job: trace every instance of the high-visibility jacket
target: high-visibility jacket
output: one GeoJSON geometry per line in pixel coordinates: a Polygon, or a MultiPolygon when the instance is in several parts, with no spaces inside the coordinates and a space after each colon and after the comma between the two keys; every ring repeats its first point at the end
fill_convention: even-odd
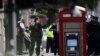
{"type": "Polygon", "coordinates": [[[50,24],[50,26],[46,28],[47,37],[54,39],[52,38],[54,38],[53,31],[54,30],[50,30],[51,26],[50,24]]]}

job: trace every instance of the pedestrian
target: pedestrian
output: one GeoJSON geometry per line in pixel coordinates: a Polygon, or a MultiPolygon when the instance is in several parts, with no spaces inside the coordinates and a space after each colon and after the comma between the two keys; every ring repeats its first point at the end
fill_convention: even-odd
{"type": "Polygon", "coordinates": [[[88,43],[87,41],[88,45],[88,55],[95,54],[93,55],[97,55],[97,50],[100,50],[96,48],[99,46],[97,46],[98,44],[97,37],[98,39],[98,33],[99,29],[97,20],[93,17],[95,16],[92,16],[91,21],[87,23],[87,27],[88,37],[88,43]]]}
{"type": "Polygon", "coordinates": [[[54,47],[53,46],[53,38],[54,40],[53,30],[51,29],[49,29],[53,26],[51,25],[46,28],[47,38],[46,49],[46,53],[48,53],[51,47],[51,53],[55,52],[53,50],[54,47]]]}
{"type": "Polygon", "coordinates": [[[95,48],[94,55],[98,56],[99,54],[100,56],[100,29],[99,31],[100,27],[100,23],[98,21],[98,17],[95,16],[93,17],[95,21],[95,31],[96,29],[95,34],[96,34],[95,38],[96,42],[95,40],[96,47],[95,48]]]}
{"type": "Polygon", "coordinates": [[[36,42],[36,55],[39,56],[40,54],[40,47],[42,39],[42,26],[41,26],[39,18],[35,17],[37,18],[34,18],[34,24],[31,25],[29,29],[30,29],[31,32],[30,35],[31,40],[30,45],[29,52],[29,56],[32,56],[34,51],[35,44],[36,42]]]}
{"type": "Polygon", "coordinates": [[[56,56],[58,52],[58,56],[59,54],[59,34],[57,30],[57,25],[55,24],[50,28],[53,30],[54,40],[54,44],[53,42],[54,48],[54,56],[56,56]]]}
{"type": "Polygon", "coordinates": [[[25,26],[23,22],[23,19],[20,18],[17,23],[17,32],[18,30],[17,39],[17,54],[22,55],[23,53],[23,46],[24,42],[23,39],[24,41],[24,36],[25,26]]]}
{"type": "MultiPolygon", "coordinates": [[[[26,51],[29,50],[30,40],[30,36],[24,36],[24,41],[26,49],[26,51]]],[[[25,32],[28,34],[30,34],[29,28],[27,26],[25,32]]],[[[24,32],[24,34],[25,34],[25,33],[24,32]]]]}

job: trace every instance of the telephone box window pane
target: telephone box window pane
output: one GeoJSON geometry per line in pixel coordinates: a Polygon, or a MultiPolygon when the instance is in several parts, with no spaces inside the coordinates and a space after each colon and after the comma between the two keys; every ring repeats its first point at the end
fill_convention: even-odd
{"type": "Polygon", "coordinates": [[[67,46],[77,46],[77,39],[68,39],[67,42],[67,46]]]}

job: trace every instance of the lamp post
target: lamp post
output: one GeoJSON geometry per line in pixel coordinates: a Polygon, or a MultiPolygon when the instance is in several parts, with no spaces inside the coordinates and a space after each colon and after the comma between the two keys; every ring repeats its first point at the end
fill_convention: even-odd
{"type": "Polygon", "coordinates": [[[10,1],[6,0],[3,0],[4,16],[4,21],[5,31],[6,45],[5,56],[16,56],[16,17],[17,19],[16,14],[16,7],[15,0],[8,0],[10,1]]]}
{"type": "MultiPolygon", "coordinates": [[[[13,7],[12,16],[12,32],[13,40],[15,41],[11,42],[14,44],[12,44],[14,52],[14,54],[16,54],[16,33],[17,35],[16,30],[16,21],[17,17],[16,14],[17,16],[16,11],[16,7],[15,0],[12,0],[13,7]]],[[[16,55],[12,55],[15,56],[16,56],[16,55]]]]}

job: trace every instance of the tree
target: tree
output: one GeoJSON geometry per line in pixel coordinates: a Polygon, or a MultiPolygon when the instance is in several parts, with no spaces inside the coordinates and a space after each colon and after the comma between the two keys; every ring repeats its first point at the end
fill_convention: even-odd
{"type": "Polygon", "coordinates": [[[53,4],[57,4],[58,0],[43,0],[44,3],[53,4]]]}
{"type": "Polygon", "coordinates": [[[87,4],[87,6],[90,10],[94,10],[95,9],[97,5],[99,0],[59,0],[59,4],[63,6],[67,6],[69,3],[73,3],[80,6],[85,7],[86,7],[87,4]]]}
{"type": "Polygon", "coordinates": [[[0,9],[3,7],[2,0],[0,2],[0,9]]]}
{"type": "Polygon", "coordinates": [[[47,15],[48,11],[48,8],[44,7],[46,8],[42,7],[41,8],[37,8],[37,12],[40,14],[47,15]]]}
{"type": "Polygon", "coordinates": [[[86,0],[78,0],[77,4],[83,7],[86,7],[86,0]]]}
{"type": "Polygon", "coordinates": [[[22,9],[27,8],[29,8],[33,6],[33,0],[15,0],[16,4],[17,7],[22,9]]]}
{"type": "Polygon", "coordinates": [[[86,3],[89,9],[94,10],[95,9],[97,5],[99,0],[87,0],[87,2],[86,3]]]}

